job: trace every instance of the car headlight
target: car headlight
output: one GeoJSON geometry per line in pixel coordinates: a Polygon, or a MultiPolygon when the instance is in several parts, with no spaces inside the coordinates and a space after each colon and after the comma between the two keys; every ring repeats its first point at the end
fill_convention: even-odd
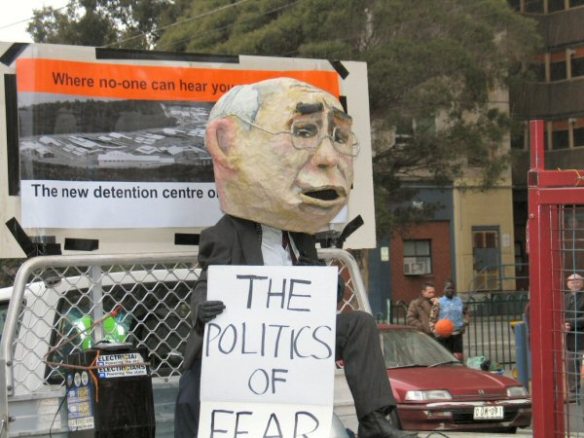
{"type": "Polygon", "coordinates": [[[407,391],[405,397],[405,401],[419,401],[442,400],[451,400],[452,398],[451,394],[446,390],[429,390],[427,391],[414,390],[410,391],[407,391]]]}
{"type": "Polygon", "coordinates": [[[528,394],[526,389],[522,386],[513,386],[515,387],[510,387],[506,390],[508,398],[509,397],[526,397],[528,394]]]}

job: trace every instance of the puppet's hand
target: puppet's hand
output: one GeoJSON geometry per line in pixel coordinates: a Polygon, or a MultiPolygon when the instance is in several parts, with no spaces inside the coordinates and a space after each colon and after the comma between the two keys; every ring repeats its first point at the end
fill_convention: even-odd
{"type": "Polygon", "coordinates": [[[220,301],[205,301],[199,304],[197,315],[197,322],[200,324],[205,324],[212,320],[218,315],[222,313],[225,308],[224,302],[220,301]]]}

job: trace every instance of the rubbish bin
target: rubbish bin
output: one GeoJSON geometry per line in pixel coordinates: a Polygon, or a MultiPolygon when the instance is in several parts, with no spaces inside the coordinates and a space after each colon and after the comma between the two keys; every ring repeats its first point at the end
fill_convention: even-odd
{"type": "Polygon", "coordinates": [[[529,345],[527,325],[524,321],[515,321],[511,323],[514,330],[515,338],[516,366],[518,373],[517,380],[527,389],[529,389],[529,382],[531,378],[531,369],[529,345]]]}

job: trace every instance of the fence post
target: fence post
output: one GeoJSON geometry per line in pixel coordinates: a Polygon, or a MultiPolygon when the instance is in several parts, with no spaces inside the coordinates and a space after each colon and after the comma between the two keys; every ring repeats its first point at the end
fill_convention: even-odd
{"type": "Polygon", "coordinates": [[[529,189],[528,242],[530,266],[530,284],[531,294],[530,317],[530,335],[532,359],[532,397],[534,438],[546,438],[565,435],[563,422],[564,410],[563,403],[558,403],[555,392],[555,364],[562,363],[561,353],[560,349],[553,349],[561,332],[559,320],[555,321],[553,310],[554,306],[553,291],[559,290],[553,268],[558,266],[558,252],[553,252],[558,243],[554,238],[552,230],[558,228],[558,210],[542,202],[539,181],[540,174],[544,171],[544,128],[543,121],[531,121],[530,125],[531,151],[531,167],[528,177],[529,189]]]}

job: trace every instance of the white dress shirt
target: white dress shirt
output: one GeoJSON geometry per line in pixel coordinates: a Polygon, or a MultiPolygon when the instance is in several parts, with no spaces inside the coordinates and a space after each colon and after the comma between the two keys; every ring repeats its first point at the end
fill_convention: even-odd
{"type": "MultiPolygon", "coordinates": [[[[262,224],[261,223],[262,231],[262,238],[261,249],[264,262],[264,265],[269,266],[292,266],[293,264],[290,253],[288,249],[283,248],[282,243],[282,230],[278,229],[262,224]]],[[[289,237],[290,243],[295,254],[298,255],[297,249],[290,235],[289,237]]]]}

